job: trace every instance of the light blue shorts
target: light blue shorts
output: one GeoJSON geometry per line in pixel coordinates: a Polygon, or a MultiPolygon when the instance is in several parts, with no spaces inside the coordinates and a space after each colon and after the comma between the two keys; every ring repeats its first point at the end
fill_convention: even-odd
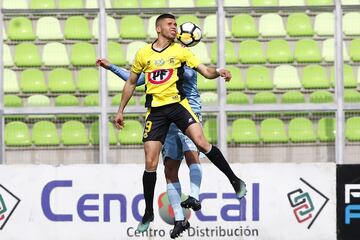
{"type": "MultiPolygon", "coordinates": [[[[162,151],[162,155],[164,160],[167,158],[174,160],[183,160],[184,156],[184,152],[189,151],[195,151],[199,152],[196,146],[192,141],[192,140],[182,133],[183,132],[179,129],[177,127],[174,123],[171,123],[170,127],[165,139],[164,145],[162,151]]],[[[204,158],[205,156],[204,154],[200,152],[199,158],[204,158]]],[[[202,122],[201,115],[197,114],[198,118],[199,118],[200,122],[202,122]]]]}

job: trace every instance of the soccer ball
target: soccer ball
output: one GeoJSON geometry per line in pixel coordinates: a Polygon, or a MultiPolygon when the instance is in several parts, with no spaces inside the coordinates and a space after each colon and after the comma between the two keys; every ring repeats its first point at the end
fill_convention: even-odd
{"type": "Polygon", "coordinates": [[[202,37],[202,33],[200,28],[198,26],[191,22],[185,22],[179,26],[177,36],[177,40],[187,47],[191,47],[197,45],[195,44],[199,43],[202,37]]]}

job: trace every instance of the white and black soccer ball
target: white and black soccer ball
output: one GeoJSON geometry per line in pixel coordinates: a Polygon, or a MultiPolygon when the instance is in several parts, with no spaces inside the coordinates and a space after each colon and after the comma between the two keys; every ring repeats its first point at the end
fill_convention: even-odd
{"type": "Polygon", "coordinates": [[[190,47],[194,46],[201,41],[202,36],[202,32],[200,28],[195,24],[191,22],[185,22],[178,27],[177,40],[184,45],[188,47],[190,47]]]}

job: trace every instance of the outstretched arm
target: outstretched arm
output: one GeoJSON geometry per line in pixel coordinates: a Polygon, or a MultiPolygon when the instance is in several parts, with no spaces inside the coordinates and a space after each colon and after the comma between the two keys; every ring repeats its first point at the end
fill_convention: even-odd
{"type": "Polygon", "coordinates": [[[213,79],[218,77],[220,76],[224,78],[226,82],[227,81],[230,81],[232,76],[231,75],[230,71],[229,71],[225,69],[217,69],[213,67],[208,67],[203,64],[199,64],[197,68],[197,71],[205,77],[209,79],[213,79]]]}

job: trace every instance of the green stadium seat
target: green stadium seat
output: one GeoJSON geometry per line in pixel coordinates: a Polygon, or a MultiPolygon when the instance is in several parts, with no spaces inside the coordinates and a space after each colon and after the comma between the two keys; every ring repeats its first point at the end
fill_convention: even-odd
{"type": "Polygon", "coordinates": [[[16,95],[4,95],[4,107],[22,107],[22,101],[20,97],[16,95]]]}
{"type": "MultiPolygon", "coordinates": [[[[322,55],[323,59],[327,62],[334,62],[335,56],[335,43],[333,38],[332,38],[325,40],[323,43],[322,51],[322,55]]],[[[345,42],[343,42],[343,59],[344,61],[348,61],[350,60],[350,56],[348,54],[347,48],[345,44],[345,42]]]]}
{"type": "Polygon", "coordinates": [[[84,0],[58,0],[58,5],[59,9],[78,9],[83,8],[85,7],[83,1],[84,0]]]}
{"type": "Polygon", "coordinates": [[[270,78],[270,74],[269,69],[263,66],[251,66],[251,67],[247,69],[246,76],[246,85],[249,90],[268,90],[273,89],[273,84],[270,78]]]}
{"type": "MultiPolygon", "coordinates": [[[[346,36],[359,36],[360,34],[360,28],[358,24],[355,24],[353,23],[360,22],[360,13],[358,12],[349,12],[343,15],[343,31],[346,36]]],[[[360,1],[357,0],[359,3],[356,4],[360,4],[360,1]]]]}
{"type": "Polygon", "coordinates": [[[25,123],[16,121],[14,121],[7,124],[6,123],[5,130],[5,145],[8,146],[29,146],[31,145],[31,141],[30,134],[28,127],[25,123]]]}
{"type": "Polygon", "coordinates": [[[72,73],[70,70],[63,68],[57,68],[52,70],[49,74],[48,79],[48,84],[49,90],[53,93],[74,93],[76,89],[75,90],[75,85],[73,79],[72,73]]]}
{"type": "Polygon", "coordinates": [[[195,7],[194,2],[193,0],[170,0],[172,1],[168,1],[169,7],[170,8],[191,8],[195,7]]]}
{"type": "Polygon", "coordinates": [[[278,6],[278,0],[251,0],[251,5],[254,6],[258,7],[263,6],[278,6]]]}
{"type": "Polygon", "coordinates": [[[30,5],[30,9],[52,9],[56,8],[55,3],[55,1],[53,0],[31,0],[30,5]]]}
{"type": "Polygon", "coordinates": [[[95,68],[83,68],[79,71],[77,81],[77,87],[80,93],[81,92],[98,92],[99,88],[99,73],[97,69],[95,68]]]}
{"type": "Polygon", "coordinates": [[[358,85],[360,85],[360,68],[359,66],[357,73],[358,71],[357,80],[358,85]]]}
{"type": "Polygon", "coordinates": [[[56,146],[60,144],[60,141],[58,135],[56,126],[53,122],[47,121],[39,121],[34,124],[32,130],[32,142],[33,142],[35,146],[56,146]]]}
{"type": "Polygon", "coordinates": [[[122,66],[127,64],[126,60],[125,51],[124,51],[122,46],[120,43],[109,41],[108,44],[108,60],[113,64],[122,66]]]}
{"type": "Polygon", "coordinates": [[[141,144],[142,144],[142,138],[143,128],[140,122],[136,120],[126,120],[125,123],[124,127],[120,132],[119,130],[118,135],[119,143],[122,145],[141,144]]]}
{"type": "Polygon", "coordinates": [[[274,77],[273,82],[274,86],[278,89],[299,89],[302,87],[298,74],[296,67],[294,67],[290,65],[282,65],[277,67],[276,67],[274,71],[274,77]]]}
{"type": "MultiPolygon", "coordinates": [[[[226,64],[234,64],[238,62],[238,57],[237,57],[235,52],[233,43],[227,40],[225,42],[225,60],[226,64]]],[[[213,42],[211,45],[211,61],[213,64],[217,64],[218,56],[218,44],[217,42],[213,42]]]]}
{"type": "Polygon", "coordinates": [[[18,82],[16,73],[13,70],[9,69],[4,69],[3,78],[4,76],[3,82],[4,92],[7,93],[18,93],[20,90],[18,82]]]}
{"type": "MultiPolygon", "coordinates": [[[[205,17],[202,32],[203,37],[211,38],[215,38],[217,35],[217,18],[215,14],[210,14],[205,17]]],[[[231,31],[230,33],[229,28],[227,23],[225,20],[225,27],[224,31],[225,33],[225,37],[230,37],[231,35],[231,31]]],[[[206,1],[208,0],[204,0],[206,1]]]]}
{"type": "Polygon", "coordinates": [[[293,62],[294,58],[292,53],[290,49],[289,43],[285,40],[281,39],[273,39],[275,40],[271,40],[268,44],[267,51],[267,56],[268,62],[273,63],[289,63],[293,62]]]}
{"type": "Polygon", "coordinates": [[[314,91],[314,92],[310,94],[310,103],[333,103],[334,101],[333,96],[330,92],[323,90],[317,90],[319,91],[314,91]]]}
{"type": "Polygon", "coordinates": [[[31,21],[28,18],[24,17],[13,17],[9,22],[7,30],[8,38],[11,40],[34,40],[35,38],[35,34],[34,34],[31,21]]]}
{"type": "Polygon", "coordinates": [[[117,92],[122,91],[125,84],[125,81],[124,81],[116,75],[110,71],[107,71],[107,83],[108,91],[113,92],[117,92]]]}
{"type": "Polygon", "coordinates": [[[148,43],[141,41],[133,41],[127,45],[126,54],[127,65],[128,64],[132,64],[133,62],[133,60],[138,50],[146,45],[148,43]]]}
{"type": "Polygon", "coordinates": [[[350,50],[349,48],[350,53],[350,57],[353,62],[359,62],[360,60],[360,39],[353,39],[350,44],[350,50]]]}
{"type": "Polygon", "coordinates": [[[259,41],[253,40],[245,40],[239,44],[239,59],[240,63],[247,64],[264,63],[267,61],[263,52],[262,45],[259,41]]]}
{"type": "MultiPolygon", "coordinates": [[[[98,145],[100,141],[99,140],[99,135],[100,133],[99,122],[97,121],[93,123],[90,128],[90,133],[89,140],[90,138],[90,143],[94,145],[98,145]]],[[[108,122],[108,140],[110,145],[116,145],[118,141],[116,135],[114,127],[112,123],[108,122]]]]}
{"type": "Polygon", "coordinates": [[[330,82],[328,79],[326,71],[322,66],[318,65],[309,65],[305,67],[304,66],[302,80],[301,82],[305,89],[315,89],[330,88],[330,82]]]}
{"type": "Polygon", "coordinates": [[[302,39],[298,41],[297,41],[295,45],[295,60],[300,63],[310,63],[321,62],[322,58],[318,44],[315,40],[311,39],[302,39]]]}
{"type": "Polygon", "coordinates": [[[232,65],[230,65],[225,68],[231,72],[232,77],[231,81],[227,82],[226,83],[226,89],[229,90],[244,90],[245,88],[245,83],[243,82],[242,75],[240,69],[232,65]]]}
{"type": "Polygon", "coordinates": [[[277,103],[277,99],[275,94],[273,92],[269,92],[263,91],[265,92],[259,92],[254,95],[253,102],[255,104],[273,104],[277,103]]]}
{"type": "Polygon", "coordinates": [[[315,142],[316,142],[317,138],[314,132],[312,121],[306,118],[300,117],[298,118],[294,118],[289,122],[288,131],[290,141],[294,143],[315,142]]]}
{"type": "Polygon", "coordinates": [[[346,139],[350,141],[360,141],[360,117],[352,117],[346,120],[346,139]]]}
{"type": "Polygon", "coordinates": [[[217,89],[217,81],[214,79],[208,79],[203,76],[199,73],[197,73],[197,82],[198,90],[202,91],[215,90],[217,89]]]}
{"type": "Polygon", "coordinates": [[[63,43],[57,42],[50,42],[46,44],[45,44],[43,48],[42,58],[43,64],[43,65],[48,66],[68,66],[70,63],[67,52],[66,47],[63,43]]]}
{"type": "Polygon", "coordinates": [[[83,16],[71,16],[65,21],[64,32],[65,39],[82,40],[90,40],[93,36],[90,31],[89,27],[89,23],[87,19],[83,16]]]}
{"type": "MultiPolygon", "coordinates": [[[[114,106],[118,106],[120,105],[121,97],[122,94],[121,93],[114,95],[112,98],[111,105],[114,106]]],[[[134,97],[131,97],[129,100],[128,104],[126,105],[131,106],[132,106],[136,105],[136,101],[134,97]]]]}
{"type": "Polygon", "coordinates": [[[237,91],[235,92],[230,92],[227,96],[226,100],[227,104],[241,104],[241,105],[245,104],[249,104],[249,102],[248,98],[246,94],[242,92],[237,91]]]}
{"type": "Polygon", "coordinates": [[[139,5],[138,0],[126,0],[128,1],[120,0],[113,0],[112,3],[112,7],[115,8],[139,8],[139,5]]]}
{"type": "MultiPolygon", "coordinates": [[[[119,36],[118,28],[116,24],[116,22],[114,18],[110,16],[106,16],[106,30],[107,38],[110,39],[117,39],[119,36]]],[[[96,40],[97,39],[99,38],[99,18],[97,17],[93,20],[92,29],[92,34],[96,40]]]]}
{"type": "Polygon", "coordinates": [[[22,92],[25,93],[46,93],[48,90],[46,85],[44,73],[38,69],[27,69],[23,71],[22,70],[20,77],[20,87],[22,92]]]}
{"type": "Polygon", "coordinates": [[[283,94],[281,99],[281,103],[286,104],[301,103],[305,103],[305,98],[304,94],[299,91],[289,91],[283,94]]]}
{"type": "Polygon", "coordinates": [[[215,92],[204,92],[200,93],[200,98],[203,105],[214,105],[218,104],[218,94],[215,92]]]}
{"type": "Polygon", "coordinates": [[[193,52],[197,57],[200,61],[201,63],[206,64],[210,64],[211,62],[206,45],[204,42],[199,42],[198,44],[192,47],[191,48],[191,52],[193,52]]]}
{"type": "Polygon", "coordinates": [[[317,135],[321,143],[322,142],[330,142],[335,141],[336,127],[336,123],[335,118],[326,117],[319,119],[317,130],[317,135]]]}
{"type": "Polygon", "coordinates": [[[279,6],[304,6],[305,4],[304,0],[279,0],[279,6]]]}
{"type": "Polygon", "coordinates": [[[3,3],[3,8],[6,9],[27,9],[28,7],[27,0],[4,0],[2,1],[3,3]]]}
{"type": "Polygon", "coordinates": [[[269,118],[262,121],[260,127],[260,136],[261,140],[265,143],[286,143],[288,142],[288,138],[285,131],[285,127],[283,121],[279,119],[275,118],[269,118]]]}
{"type": "Polygon", "coordinates": [[[63,144],[63,145],[67,146],[72,145],[86,145],[89,143],[88,136],[86,129],[83,123],[78,121],[72,120],[66,122],[62,125],[61,134],[61,140],[63,144]]]}
{"type": "MultiPolygon", "coordinates": [[[[155,26],[156,20],[159,15],[154,15],[150,17],[148,22],[147,35],[151,38],[155,39],[158,36],[156,31],[155,30],[155,26]]],[[[178,25],[180,25],[179,23],[178,25]]]]}
{"type": "MultiPolygon", "coordinates": [[[[90,0],[86,0],[85,7],[86,8],[99,8],[98,3],[98,1],[90,0]]],[[[105,8],[111,8],[111,1],[109,0],[105,0],[105,8]]],[[[126,1],[124,2],[126,2],[130,1],[128,0],[126,1]]]]}
{"type": "Polygon", "coordinates": [[[84,99],[84,106],[99,106],[99,94],[91,94],[87,95],[84,99]]]}
{"type": "Polygon", "coordinates": [[[341,3],[343,5],[355,5],[360,4],[360,0],[342,0],[341,3]]]}
{"type": "Polygon", "coordinates": [[[191,22],[197,25],[198,26],[200,26],[200,21],[198,17],[194,15],[190,15],[184,14],[186,15],[180,15],[177,19],[176,21],[178,25],[179,26],[184,23],[187,22],[191,22]]]}
{"type": "Polygon", "coordinates": [[[241,7],[246,7],[250,6],[249,0],[224,0],[224,6],[228,7],[232,6],[241,7]]]}
{"type": "Polygon", "coordinates": [[[335,18],[333,13],[327,13],[322,13],[318,14],[315,18],[314,25],[314,29],[315,33],[319,36],[333,36],[334,34],[334,20],[335,18]]]}
{"type": "Polygon", "coordinates": [[[163,8],[167,7],[166,0],[142,0],[140,1],[141,3],[141,7],[144,8],[163,8]]]}
{"type": "MultiPolygon", "coordinates": [[[[348,65],[349,64],[344,64],[343,67],[343,83],[345,88],[356,88],[357,86],[357,82],[355,78],[354,73],[352,66],[348,65]]],[[[330,80],[331,84],[335,87],[336,83],[335,82],[335,69],[336,68],[332,67],[330,73],[330,80]]]]}
{"type": "MultiPolygon", "coordinates": [[[[61,94],[55,98],[55,105],[56,107],[60,107],[79,106],[80,104],[79,100],[76,96],[68,94],[61,94]]],[[[57,118],[61,120],[81,120],[82,116],[79,114],[59,114],[58,116],[57,114],[57,118]]]]}
{"type": "Polygon", "coordinates": [[[64,38],[63,34],[61,30],[60,23],[58,19],[54,17],[49,16],[45,16],[38,19],[36,27],[36,37],[40,40],[59,40],[64,38]]]}
{"type": "Polygon", "coordinates": [[[288,16],[287,23],[287,28],[286,28],[288,35],[292,37],[307,36],[313,36],[314,32],[310,17],[304,13],[292,13],[288,16]]]}
{"type": "Polygon", "coordinates": [[[146,94],[143,94],[140,98],[140,105],[143,106],[145,105],[146,99],[146,94]]]}
{"type": "Polygon", "coordinates": [[[15,65],[19,67],[37,67],[41,66],[41,59],[38,50],[37,46],[35,44],[27,42],[25,42],[19,44],[15,46],[15,65]]]}
{"type": "Polygon", "coordinates": [[[275,13],[266,13],[261,16],[259,20],[259,32],[262,37],[282,37],[286,36],[286,32],[284,26],[283,20],[280,15],[279,15],[275,13]]]}
{"type": "MultiPolygon", "coordinates": [[[[49,97],[45,95],[37,94],[36,94],[29,96],[27,99],[26,105],[29,107],[49,107],[51,106],[51,102],[49,97]]],[[[28,118],[31,119],[52,119],[56,116],[52,115],[29,115],[28,118]]]]}
{"type": "Polygon", "coordinates": [[[357,90],[353,89],[345,89],[344,92],[344,101],[347,103],[360,103],[360,94],[357,90]]]}
{"type": "Polygon", "coordinates": [[[237,143],[250,144],[259,143],[260,139],[257,133],[256,126],[254,122],[252,120],[248,119],[236,119],[232,124],[232,138],[236,144],[237,143]]]}
{"type": "Polygon", "coordinates": [[[231,21],[231,32],[233,37],[246,38],[255,38],[259,36],[259,32],[258,32],[254,18],[251,15],[247,14],[240,14],[234,16],[231,21]]]}
{"type": "Polygon", "coordinates": [[[10,67],[14,65],[13,59],[11,53],[10,48],[7,44],[3,44],[3,63],[5,67],[10,67]]]}
{"type": "Polygon", "coordinates": [[[216,7],[216,0],[194,0],[195,2],[196,7],[216,7]]]}
{"type": "Polygon", "coordinates": [[[95,64],[96,58],[96,54],[94,45],[91,44],[86,42],[78,42],[80,43],[76,43],[72,46],[71,57],[71,64],[75,66],[94,66],[95,64]]]}
{"type": "Polygon", "coordinates": [[[217,119],[212,118],[207,120],[206,120],[203,125],[203,129],[202,127],[206,140],[207,138],[208,142],[213,144],[217,143],[218,136],[217,131],[217,119]]]}
{"type": "Polygon", "coordinates": [[[333,5],[333,0],[306,0],[307,4],[307,5],[312,6],[318,6],[329,5],[333,5]]]}
{"type": "Polygon", "coordinates": [[[121,38],[130,39],[144,39],[148,36],[147,35],[145,31],[144,21],[140,17],[135,15],[130,15],[132,16],[127,16],[123,17],[120,21],[119,33],[121,38]]]}

